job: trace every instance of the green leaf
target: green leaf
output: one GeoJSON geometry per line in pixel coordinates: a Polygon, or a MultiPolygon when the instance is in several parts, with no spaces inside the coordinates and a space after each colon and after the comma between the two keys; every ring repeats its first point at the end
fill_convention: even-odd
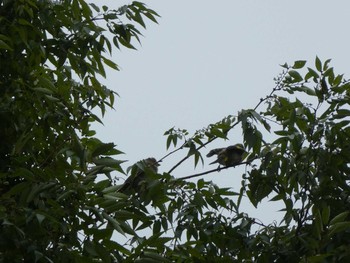
{"type": "Polygon", "coordinates": [[[277,135],[282,136],[288,136],[292,133],[290,131],[280,130],[278,131],[273,132],[277,135]]]}
{"type": "Polygon", "coordinates": [[[91,5],[96,12],[100,12],[100,8],[96,5],[93,3],[89,3],[89,5],[91,5]]]}
{"type": "Polygon", "coordinates": [[[319,77],[318,73],[314,70],[310,68],[308,68],[308,72],[305,76],[305,80],[307,80],[311,78],[314,78],[315,82],[316,82],[319,77]]]}
{"type": "Polygon", "coordinates": [[[347,231],[350,229],[350,222],[346,221],[348,222],[341,222],[335,223],[331,225],[330,224],[328,236],[331,237],[338,233],[342,232],[347,231]]]}
{"type": "Polygon", "coordinates": [[[328,65],[331,61],[331,59],[327,59],[324,63],[323,67],[323,71],[327,71],[329,69],[328,65]]]}
{"type": "Polygon", "coordinates": [[[335,113],[333,117],[335,119],[341,119],[346,118],[350,116],[350,110],[344,109],[339,109],[336,111],[336,115],[335,113]]]}
{"type": "Polygon", "coordinates": [[[282,65],[280,65],[280,66],[286,69],[289,69],[289,65],[286,63],[282,65]]]}
{"type": "Polygon", "coordinates": [[[52,81],[45,77],[39,77],[39,82],[38,84],[44,88],[46,88],[52,90],[56,90],[56,88],[52,81]]]}
{"type": "Polygon", "coordinates": [[[343,79],[343,75],[336,75],[338,76],[334,79],[333,84],[333,86],[337,86],[341,83],[343,79]]]}
{"type": "Polygon", "coordinates": [[[203,165],[204,164],[204,160],[200,152],[199,151],[195,151],[194,153],[195,163],[195,167],[196,167],[199,161],[200,159],[203,165]]]}
{"type": "Polygon", "coordinates": [[[55,93],[51,90],[46,88],[36,87],[37,88],[32,88],[32,90],[42,93],[50,95],[54,94],[55,93]]]}
{"type": "Polygon", "coordinates": [[[284,194],[279,194],[270,199],[270,201],[279,201],[284,199],[285,198],[284,194]]]}
{"type": "Polygon", "coordinates": [[[110,150],[114,149],[115,145],[114,143],[101,143],[93,150],[92,154],[91,152],[92,157],[96,157],[99,156],[103,154],[107,154],[110,150]]]}
{"type": "Polygon", "coordinates": [[[91,17],[92,16],[92,12],[89,6],[85,1],[86,0],[79,0],[80,5],[81,7],[81,11],[85,18],[87,19],[91,17]]]}
{"type": "Polygon", "coordinates": [[[167,138],[166,145],[166,149],[168,150],[173,140],[172,136],[173,138],[173,135],[169,135],[167,138]]]}
{"type": "Polygon", "coordinates": [[[121,163],[125,162],[124,161],[118,160],[108,157],[105,157],[97,159],[93,162],[97,165],[103,165],[107,166],[114,167],[118,166],[119,167],[121,163]]]}
{"type": "Polygon", "coordinates": [[[316,96],[316,93],[314,89],[309,88],[305,86],[302,86],[301,89],[303,91],[307,94],[311,96],[316,96]]]}
{"type": "Polygon", "coordinates": [[[123,38],[119,38],[119,43],[126,47],[130,49],[132,49],[136,50],[136,48],[128,41],[123,38]]]}
{"type": "Polygon", "coordinates": [[[322,210],[322,221],[324,225],[327,225],[329,221],[330,213],[330,206],[325,206],[322,210]]]}
{"type": "Polygon", "coordinates": [[[266,130],[269,132],[270,132],[271,128],[271,127],[267,122],[267,121],[262,119],[261,122],[266,130]]]}
{"type": "Polygon", "coordinates": [[[55,182],[46,182],[48,183],[44,183],[33,185],[29,194],[26,199],[26,202],[29,203],[33,201],[33,199],[37,198],[39,194],[47,190],[51,189],[57,185],[57,183],[55,182]]]}
{"type": "Polygon", "coordinates": [[[119,68],[117,64],[112,61],[108,59],[103,57],[103,62],[108,66],[111,68],[119,71],[119,68]]]}
{"type": "Polygon", "coordinates": [[[344,211],[346,212],[343,212],[339,214],[333,218],[331,220],[329,224],[330,226],[344,221],[345,218],[347,218],[350,212],[348,211],[344,211]]]}
{"type": "Polygon", "coordinates": [[[291,70],[287,73],[293,78],[293,82],[299,82],[303,80],[302,76],[296,71],[295,70],[291,70]]]}
{"type": "Polygon", "coordinates": [[[8,42],[11,42],[11,38],[5,35],[1,34],[0,35],[0,40],[4,40],[8,42]]]}
{"type": "Polygon", "coordinates": [[[293,66],[291,67],[294,69],[300,69],[304,67],[306,63],[306,61],[304,60],[297,60],[299,61],[295,61],[293,66]]]}
{"type": "Polygon", "coordinates": [[[156,23],[158,23],[156,19],[152,13],[148,12],[144,13],[143,13],[147,18],[156,23]]]}
{"type": "Polygon", "coordinates": [[[154,222],[153,229],[153,234],[156,234],[160,233],[161,227],[161,222],[158,220],[154,222]]]}
{"type": "Polygon", "coordinates": [[[110,254],[104,246],[103,244],[96,242],[95,247],[96,250],[98,254],[99,258],[101,258],[102,262],[109,262],[110,260],[110,254]]]}
{"type": "Polygon", "coordinates": [[[307,257],[306,262],[313,263],[315,263],[328,262],[326,261],[327,257],[331,256],[331,254],[318,254],[320,255],[311,256],[307,257]]]}
{"type": "Polygon", "coordinates": [[[123,246],[116,242],[112,240],[108,240],[104,239],[104,243],[105,242],[107,247],[108,247],[112,250],[117,251],[124,254],[125,255],[130,256],[131,254],[131,252],[124,246],[123,246]]]}
{"type": "Polygon", "coordinates": [[[135,14],[133,18],[133,20],[140,24],[143,28],[146,28],[146,26],[142,18],[142,17],[139,12],[135,12],[135,14]]]}
{"type": "Polygon", "coordinates": [[[313,208],[313,214],[314,218],[313,223],[315,227],[315,233],[319,239],[321,238],[321,234],[323,230],[323,224],[321,214],[319,209],[317,209],[313,208]]]}
{"type": "Polygon", "coordinates": [[[144,253],[144,258],[140,260],[136,260],[135,262],[161,262],[159,263],[166,262],[172,262],[165,258],[160,254],[154,252],[150,252],[146,251],[144,253]],[[148,259],[151,261],[146,261],[148,259]]]}
{"type": "Polygon", "coordinates": [[[8,50],[13,51],[13,48],[11,47],[6,43],[2,40],[0,38],[0,49],[4,49],[8,50]]]}
{"type": "Polygon", "coordinates": [[[316,56],[315,63],[316,69],[320,72],[322,72],[322,63],[320,59],[319,60],[318,56],[316,56]]]}
{"type": "Polygon", "coordinates": [[[120,223],[105,212],[102,212],[102,214],[103,218],[104,218],[112,225],[114,229],[118,231],[120,233],[124,235],[125,235],[125,233],[122,229],[120,225],[120,223]]]}
{"type": "Polygon", "coordinates": [[[213,127],[210,131],[211,134],[216,136],[217,137],[225,139],[227,139],[227,133],[222,131],[222,130],[216,127],[213,127]]]}

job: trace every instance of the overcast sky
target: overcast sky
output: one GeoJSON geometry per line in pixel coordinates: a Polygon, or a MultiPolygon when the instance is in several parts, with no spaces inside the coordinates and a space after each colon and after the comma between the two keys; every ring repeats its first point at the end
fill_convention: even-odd
{"type": "MultiPolygon", "coordinates": [[[[117,148],[126,153],[122,158],[129,160],[126,167],[141,159],[153,156],[159,159],[166,154],[166,138],[162,134],[171,127],[183,128],[193,132],[219,120],[228,115],[235,115],[242,109],[253,108],[261,97],[268,95],[274,86],[273,78],[281,72],[280,64],[302,59],[308,61],[312,67],[316,55],[323,60],[331,58],[336,73],[343,73],[349,78],[350,46],[349,25],[350,1],[346,0],[337,1],[315,0],[280,1],[274,0],[236,1],[232,0],[220,1],[197,0],[187,1],[180,0],[174,1],[143,1],[151,8],[160,14],[159,24],[147,23],[147,30],[143,31],[142,46],[137,45],[138,51],[129,50],[115,51],[112,59],[122,68],[120,72],[108,71],[107,79],[102,82],[120,94],[120,98],[116,98],[115,111],[109,111],[104,118],[105,126],[97,126],[98,137],[107,142],[117,143],[117,148]]],[[[244,166],[204,176],[205,180],[211,180],[221,186],[231,187],[239,192],[244,166]]],[[[203,150],[204,156],[212,147],[221,147],[241,142],[241,130],[238,128],[229,135],[230,141],[217,141],[203,150]]],[[[208,170],[208,166],[199,166],[193,171],[193,160],[189,160],[182,167],[174,171],[174,176],[180,177],[208,170]]],[[[160,172],[166,171],[188,152],[184,151],[165,161],[160,168],[160,172]]],[[[267,223],[275,219],[275,215],[266,214],[265,208],[270,206],[273,211],[278,210],[270,203],[265,203],[257,213],[267,223]]],[[[110,9],[117,8],[128,1],[106,1],[94,1],[94,3],[108,5],[110,9]]]]}

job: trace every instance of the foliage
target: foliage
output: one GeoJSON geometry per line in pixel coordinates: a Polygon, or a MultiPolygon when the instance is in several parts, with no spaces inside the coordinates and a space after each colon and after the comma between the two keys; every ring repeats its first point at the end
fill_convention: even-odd
{"type": "MultiPolygon", "coordinates": [[[[204,130],[199,131],[181,145],[180,150],[191,144],[188,154],[185,159],[193,155],[195,164],[201,155],[199,150],[216,139],[227,139],[230,130],[241,126],[244,143],[250,152],[244,164],[249,165],[243,177],[241,189],[236,200],[223,203],[222,197],[226,193],[214,194],[220,190],[212,191],[210,200],[204,198],[205,191],[196,199],[202,201],[195,204],[198,218],[199,206],[206,209],[201,213],[199,222],[191,220],[196,226],[189,225],[185,228],[187,233],[187,241],[180,245],[188,253],[185,258],[191,261],[208,261],[258,262],[347,262],[350,258],[349,246],[350,222],[349,212],[350,206],[349,164],[350,130],[350,118],[349,102],[350,82],[341,75],[336,75],[333,68],[329,66],[330,60],[323,62],[316,56],[315,68],[305,68],[306,61],[297,61],[291,66],[284,64],[282,73],[275,79],[276,85],[268,96],[260,100],[254,109],[241,110],[236,119],[230,116],[204,130]],[[281,222],[264,225],[257,219],[249,217],[240,207],[241,200],[245,195],[256,208],[264,200],[275,202],[283,202],[284,206],[282,210],[284,216],[281,222]],[[220,214],[213,217],[208,225],[202,225],[202,220],[207,221],[207,213],[224,209],[233,215],[230,220],[220,214]]],[[[176,147],[177,142],[174,138],[182,139],[183,130],[178,134],[172,129],[166,133],[176,147]]],[[[186,177],[198,177],[205,172],[186,177]]],[[[210,187],[210,183],[201,183],[210,187]]]]}
{"type": "Polygon", "coordinates": [[[114,178],[124,172],[114,156],[121,153],[114,144],[101,142],[90,128],[91,122],[102,122],[91,110],[100,109],[103,115],[107,108],[113,106],[115,93],[101,84],[97,76],[105,76],[105,65],[118,70],[117,64],[107,58],[113,47],[105,35],[105,29],[96,23],[105,21],[116,47],[134,48],[133,39],[139,41],[140,32],[135,24],[145,27],[144,17],[156,22],[157,14],[138,1],[113,11],[81,0],[48,1],[6,0],[0,3],[0,118],[2,123],[0,157],[0,262],[243,262],[346,262],[350,259],[349,182],[350,117],[349,100],[350,82],[334,72],[329,59],[323,63],[316,57],[315,67],[305,68],[306,61],[296,61],[293,65],[283,64],[283,72],[275,79],[276,87],[252,109],[241,110],[237,116],[227,116],[220,121],[196,132],[190,137],[188,130],[172,128],[166,132],[168,149],[174,148],[163,160],[177,151],[184,152],[184,157],[167,172],[156,174],[148,171],[141,190],[129,196],[119,191],[114,178]],[[186,180],[232,167],[222,167],[181,178],[174,178],[174,170],[191,157],[196,164],[207,161],[202,156],[203,148],[215,140],[228,140],[231,130],[240,128],[248,154],[242,165],[247,165],[246,173],[242,175],[242,187],[238,193],[200,179],[195,183],[186,180]],[[264,201],[282,202],[284,216],[281,222],[266,225],[248,215],[240,203],[246,196],[256,208],[264,201]]]}
{"type": "Polygon", "coordinates": [[[105,76],[105,65],[118,70],[117,64],[107,58],[112,51],[112,45],[105,35],[105,30],[97,24],[98,21],[106,23],[110,32],[114,35],[113,42],[117,47],[124,46],[132,49],[134,40],[139,40],[140,33],[135,24],[145,27],[144,18],[156,21],[157,14],[142,3],[136,2],[122,7],[117,10],[110,10],[104,5],[101,10],[95,4],[88,5],[84,0],[65,0],[59,1],[5,0],[0,2],[0,115],[1,124],[0,135],[2,139],[0,149],[0,220],[1,224],[0,245],[0,262],[89,262],[96,258],[102,259],[107,262],[111,258],[110,251],[118,250],[119,245],[106,237],[113,235],[113,227],[106,227],[106,223],[115,224],[115,220],[105,211],[107,198],[101,198],[103,189],[112,183],[111,171],[123,172],[120,166],[122,161],[115,160],[110,156],[122,153],[114,148],[114,143],[104,143],[94,137],[95,133],[90,127],[91,122],[102,122],[91,110],[99,109],[104,115],[106,108],[113,106],[115,93],[107,88],[98,80],[98,76],[105,76]]]}
{"type": "Polygon", "coordinates": [[[283,65],[283,72],[275,79],[276,85],[269,95],[259,101],[255,108],[240,111],[237,117],[229,116],[218,122],[198,131],[192,136],[184,129],[172,128],[165,133],[167,137],[167,147],[176,147],[169,155],[175,152],[187,150],[187,154],[155,183],[149,186],[146,197],[144,193],[140,197],[140,210],[144,210],[149,203],[153,206],[153,218],[149,226],[153,233],[151,239],[143,239],[132,249],[133,253],[128,259],[132,261],[139,259],[156,259],[162,262],[225,262],[336,262],[349,260],[349,226],[349,154],[349,94],[350,82],[341,75],[336,75],[328,60],[323,63],[316,57],[315,68],[305,68],[306,61],[296,61],[291,67],[287,64],[283,65]],[[227,188],[220,188],[211,182],[207,182],[201,179],[195,184],[185,180],[231,167],[223,167],[176,179],[171,176],[176,168],[189,158],[193,158],[195,165],[202,159],[202,148],[217,139],[228,140],[231,129],[237,129],[241,127],[244,144],[250,152],[242,166],[247,164],[246,173],[242,175],[242,186],[238,194],[227,188]],[[282,221],[265,225],[258,219],[250,217],[241,206],[241,201],[246,195],[256,208],[263,201],[280,202],[284,204],[282,221]]]}

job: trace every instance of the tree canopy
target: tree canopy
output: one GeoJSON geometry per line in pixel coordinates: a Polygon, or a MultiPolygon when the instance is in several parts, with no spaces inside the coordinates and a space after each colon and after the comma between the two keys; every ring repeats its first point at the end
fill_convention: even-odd
{"type": "Polygon", "coordinates": [[[329,60],[323,62],[317,56],[312,66],[301,60],[282,65],[282,71],[275,79],[275,85],[269,94],[235,116],[231,115],[192,134],[181,128],[172,128],[165,132],[169,153],[160,160],[149,158],[136,164],[126,171],[122,169],[118,155],[122,153],[113,143],[102,142],[90,127],[91,123],[102,122],[96,114],[97,108],[103,114],[114,105],[116,93],[99,82],[99,76],[106,77],[105,66],[118,69],[117,64],[108,58],[114,47],[134,48],[134,42],[140,40],[141,33],[137,27],[146,27],[146,20],[157,21],[158,14],[143,3],[135,2],[115,10],[78,0],[51,1],[47,0],[5,0],[0,3],[0,134],[2,141],[0,148],[0,261],[6,262],[269,262],[347,262],[350,258],[349,176],[350,148],[350,82],[343,75],[336,73],[329,60]],[[180,178],[174,178],[174,170],[187,160],[192,159],[195,165],[208,161],[203,150],[215,140],[227,140],[234,129],[240,129],[245,150],[243,162],[236,158],[232,164],[180,178]],[[282,221],[265,224],[258,219],[250,216],[241,204],[245,196],[256,208],[265,200],[284,204],[282,221]],[[214,182],[206,181],[200,176],[243,165],[247,168],[241,179],[241,187],[238,192],[219,187],[214,182]],[[183,153],[183,157],[167,172],[154,167],[176,152],[183,153]],[[114,179],[122,174],[130,175],[128,191],[114,179]],[[197,183],[189,182],[188,178],[198,178],[197,183]],[[107,31],[113,35],[111,39],[106,36],[107,31]]]}

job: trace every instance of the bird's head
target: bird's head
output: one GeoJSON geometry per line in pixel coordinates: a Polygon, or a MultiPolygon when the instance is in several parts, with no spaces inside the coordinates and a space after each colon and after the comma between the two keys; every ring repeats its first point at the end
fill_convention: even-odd
{"type": "Polygon", "coordinates": [[[242,144],[235,144],[234,146],[237,148],[241,149],[245,149],[244,145],[242,144]]]}
{"type": "Polygon", "coordinates": [[[244,153],[242,152],[246,152],[243,144],[236,144],[232,146],[228,146],[227,149],[228,150],[233,150],[238,151],[244,153]]]}
{"type": "Polygon", "coordinates": [[[144,160],[144,161],[146,165],[152,167],[157,167],[161,165],[159,163],[155,158],[151,157],[144,160]]]}

